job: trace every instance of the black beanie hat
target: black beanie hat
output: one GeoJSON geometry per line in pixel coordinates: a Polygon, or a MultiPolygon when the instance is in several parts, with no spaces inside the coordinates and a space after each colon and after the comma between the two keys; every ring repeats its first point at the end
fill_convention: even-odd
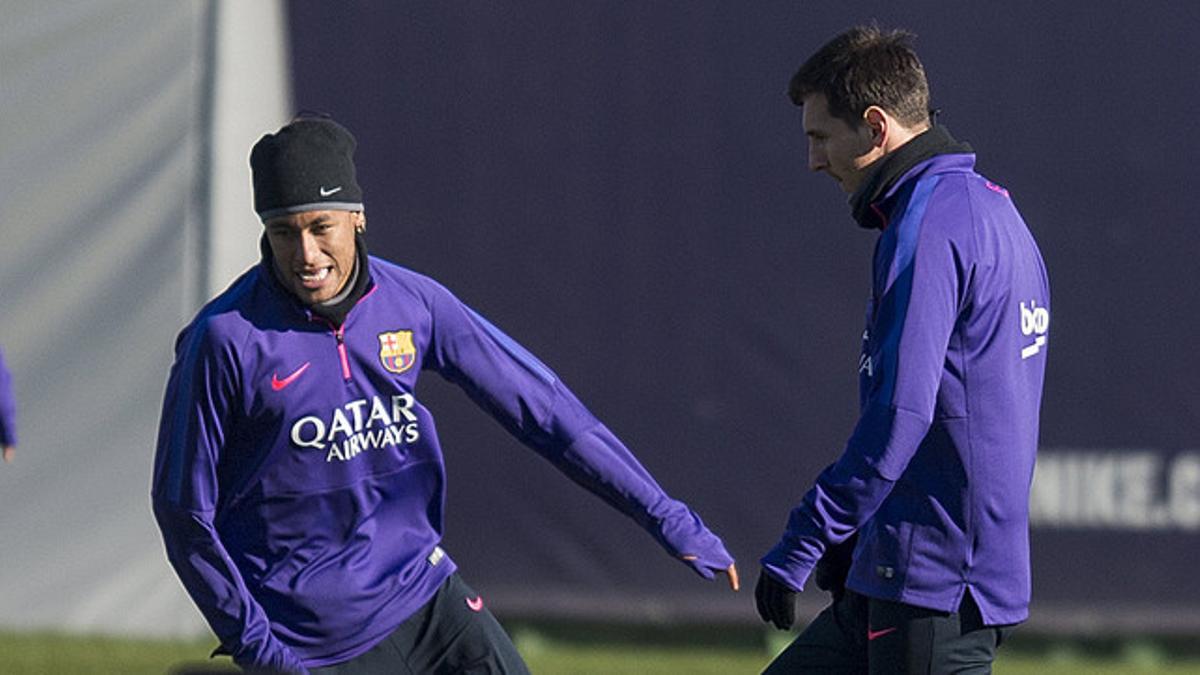
{"type": "Polygon", "coordinates": [[[349,131],[331,119],[318,117],[298,117],[273,134],[265,134],[254,146],[249,156],[252,169],[255,209],[262,222],[281,215],[313,210],[363,211],[362,192],[357,182],[353,155],[357,143],[349,131]]]}

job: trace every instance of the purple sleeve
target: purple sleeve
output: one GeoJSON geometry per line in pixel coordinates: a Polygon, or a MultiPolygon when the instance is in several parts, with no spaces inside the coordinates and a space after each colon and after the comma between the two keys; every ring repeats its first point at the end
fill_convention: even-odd
{"type": "Polygon", "coordinates": [[[866,397],[860,417],[841,457],[821,473],[815,484],[790,515],[783,538],[761,561],[766,569],[798,591],[828,546],[844,541],[875,513],[904,471],[930,428],[949,342],[959,313],[959,298],[966,285],[961,250],[941,224],[950,221],[933,213],[932,206],[920,223],[904,223],[909,229],[890,242],[881,242],[886,255],[876,261],[876,273],[883,275],[872,335],[862,359],[867,370],[866,397]]]}
{"type": "Polygon", "coordinates": [[[0,351],[0,446],[16,446],[18,441],[15,421],[16,407],[12,384],[12,378],[5,364],[2,351],[0,351]]]}
{"type": "Polygon", "coordinates": [[[547,366],[481,316],[463,305],[444,289],[438,289],[433,301],[432,367],[456,384],[522,442],[539,452],[570,478],[634,520],[645,529],[673,556],[697,556],[687,564],[707,579],[734,562],[721,541],[686,504],[668,496],[625,445],[587,409],[547,366]]]}
{"type": "Polygon", "coordinates": [[[216,468],[236,399],[236,372],[232,355],[210,338],[203,322],[180,337],[176,360],[168,380],[158,438],[152,489],[154,514],[163,537],[168,558],[184,586],[220,640],[222,653],[230,654],[238,665],[284,672],[307,672],[295,654],[273,636],[266,613],[250,594],[241,575],[224,548],[213,522],[219,491],[216,468]]]}

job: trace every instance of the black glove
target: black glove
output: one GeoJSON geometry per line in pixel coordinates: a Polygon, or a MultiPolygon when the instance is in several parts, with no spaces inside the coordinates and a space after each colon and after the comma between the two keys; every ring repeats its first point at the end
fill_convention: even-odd
{"type": "Polygon", "coordinates": [[[797,592],[775,577],[765,569],[760,569],[760,573],[755,590],[756,603],[758,612],[764,621],[772,623],[778,630],[785,630],[791,627],[795,619],[795,610],[794,603],[797,592]]]}
{"type": "Polygon", "coordinates": [[[835,602],[841,599],[845,591],[845,584],[849,569],[852,563],[853,553],[859,534],[856,532],[847,539],[837,545],[828,548],[814,569],[814,581],[818,588],[830,592],[835,602]]]}

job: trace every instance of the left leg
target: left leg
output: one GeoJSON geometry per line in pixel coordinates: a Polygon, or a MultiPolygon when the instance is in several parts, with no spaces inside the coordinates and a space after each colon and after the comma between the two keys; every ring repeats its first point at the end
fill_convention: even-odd
{"type": "Polygon", "coordinates": [[[410,665],[415,672],[443,675],[529,675],[528,669],[506,632],[483,603],[481,596],[468,586],[457,574],[453,574],[435,600],[437,614],[442,620],[424,625],[410,658],[410,665]]]}
{"type": "Polygon", "coordinates": [[[483,604],[482,598],[455,573],[443,585],[432,599],[384,640],[369,651],[349,661],[324,668],[309,669],[315,675],[465,675],[529,675],[528,669],[506,632],[483,604]]]}

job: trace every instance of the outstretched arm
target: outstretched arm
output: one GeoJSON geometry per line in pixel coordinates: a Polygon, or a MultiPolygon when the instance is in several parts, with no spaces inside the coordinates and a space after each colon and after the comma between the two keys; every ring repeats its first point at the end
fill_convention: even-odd
{"type": "MultiPolygon", "coordinates": [[[[583,432],[560,452],[552,441],[534,446],[539,452],[557,466],[564,474],[640,524],[673,556],[683,561],[704,578],[712,579],[718,574],[727,574],[731,589],[737,591],[739,586],[736,565],[719,538],[706,527],[698,515],[682,502],[669,497],[633,455],[607,427],[596,421],[593,426],[583,432]]],[[[565,417],[591,414],[563,387],[558,405],[572,412],[551,416],[560,420],[565,417]]]]}
{"type": "Polygon", "coordinates": [[[504,333],[439,287],[431,303],[434,319],[432,360],[426,364],[460,387],[516,437],[548,459],[567,476],[640,524],[673,556],[707,579],[726,573],[732,589],[738,589],[737,569],[721,541],[684,502],[670,498],[632,453],[607,427],[597,420],[551,370],[504,333]]]}

